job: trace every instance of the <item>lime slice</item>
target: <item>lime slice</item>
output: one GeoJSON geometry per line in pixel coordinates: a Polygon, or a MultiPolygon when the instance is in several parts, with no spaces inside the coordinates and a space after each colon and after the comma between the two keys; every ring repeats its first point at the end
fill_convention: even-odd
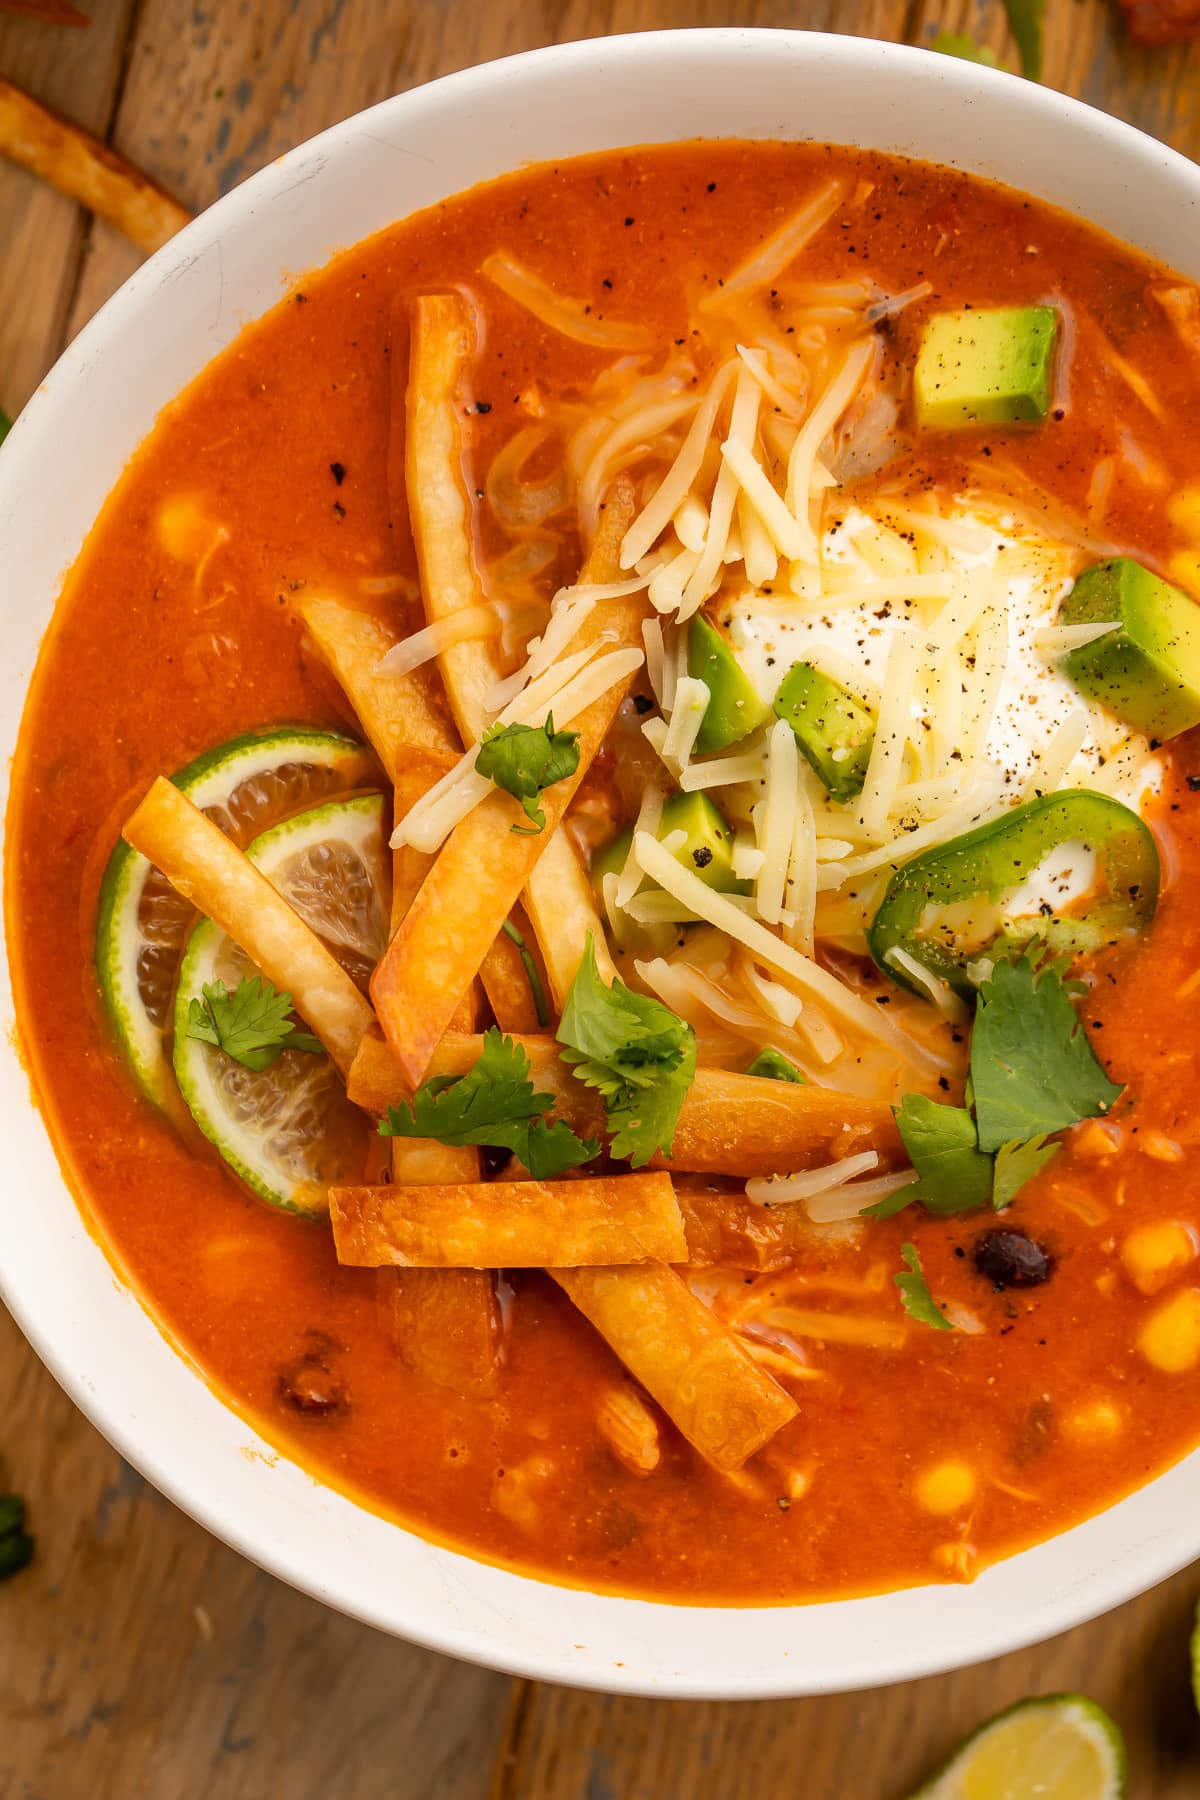
{"type": "Polygon", "coordinates": [[[1118,1800],[1125,1794],[1125,1755],[1121,1735],[1111,1718],[1093,1701],[1077,1695],[1054,1695],[1020,1701],[981,1726],[965,1741],[941,1770],[913,1796],[913,1800],[1034,1800],[1118,1800]]]}
{"type": "MultiPolygon", "coordinates": [[[[169,1110],[174,1092],[164,1038],[180,956],[197,915],[148,860],[122,842],[112,852],[101,888],[95,955],[96,965],[108,1014],[139,1084],[155,1103],[169,1110]]],[[[372,785],[379,779],[376,764],[362,745],[340,734],[295,728],[281,728],[238,738],[203,755],[172,778],[177,786],[243,849],[264,828],[327,797],[372,785]]]]}
{"type": "MultiPolygon", "coordinates": [[[[316,1216],[325,1212],[327,1187],[363,1177],[364,1115],[347,1100],[343,1084],[329,1057],[286,1050],[268,1070],[250,1071],[221,1050],[186,1034],[190,1006],[208,982],[223,981],[231,993],[243,977],[259,972],[239,948],[212,922],[204,919],[190,935],[181,967],[174,1009],[174,1067],[180,1090],[196,1123],[228,1163],[263,1200],[284,1209],[316,1216]]],[[[363,989],[386,945],[390,896],[388,825],[382,795],[368,795],[321,805],[272,828],[250,844],[246,855],[276,885],[363,989]]]]}

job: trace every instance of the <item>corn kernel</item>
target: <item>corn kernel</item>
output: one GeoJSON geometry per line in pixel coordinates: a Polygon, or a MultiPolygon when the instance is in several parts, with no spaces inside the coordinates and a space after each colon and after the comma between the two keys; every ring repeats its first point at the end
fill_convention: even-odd
{"type": "Polygon", "coordinates": [[[1192,1227],[1176,1221],[1158,1221],[1140,1226],[1127,1235],[1121,1244],[1121,1260],[1129,1277],[1142,1294],[1151,1295],[1159,1291],[1197,1257],[1197,1236],[1192,1227]]]}
{"type": "Polygon", "coordinates": [[[1075,1408],[1062,1419],[1063,1433],[1074,1443],[1086,1446],[1108,1443],[1122,1431],[1124,1421],[1122,1412],[1111,1400],[1096,1399],[1075,1408]]]}
{"type": "Polygon", "coordinates": [[[1167,509],[1170,520],[1183,534],[1194,539],[1200,539],[1200,484],[1190,484],[1178,490],[1170,499],[1167,509]]]}
{"type": "Polygon", "coordinates": [[[1154,1312],[1143,1327],[1137,1339],[1138,1348],[1151,1364],[1165,1373],[1180,1374],[1194,1369],[1200,1360],[1200,1289],[1188,1287],[1175,1294],[1154,1312]]]}
{"type": "Polygon", "coordinates": [[[965,1464],[955,1461],[948,1461],[924,1471],[915,1484],[915,1497],[924,1510],[939,1516],[949,1515],[968,1505],[975,1495],[977,1484],[973,1471],[965,1464]]]}
{"type": "Polygon", "coordinates": [[[1173,579],[1186,589],[1195,594],[1200,594],[1200,551],[1181,551],[1176,553],[1169,559],[1168,570],[1173,579]]]}

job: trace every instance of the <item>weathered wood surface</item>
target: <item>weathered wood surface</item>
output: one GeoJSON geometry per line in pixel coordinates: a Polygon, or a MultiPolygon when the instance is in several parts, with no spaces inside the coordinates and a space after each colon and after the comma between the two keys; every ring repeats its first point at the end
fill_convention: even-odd
{"type": "MultiPolygon", "coordinates": [[[[1187,1625],[1200,1577],[1188,1573],[1111,1616],[1047,1645],[982,1668],[872,1694],[812,1702],[712,1705],[611,1699],[504,1680],[392,1642],[338,1617],[253,1569],[154,1494],[77,1414],[0,1313],[0,1474],[29,1495],[40,1551],[32,1570],[0,1589],[0,1795],[18,1800],[277,1800],[751,1800],[895,1800],[979,1718],[1027,1692],[1079,1688],[1112,1708],[1130,1739],[1134,1800],[1192,1800],[1200,1790],[1200,1730],[1186,1688],[1187,1625]]],[[[93,29],[70,32],[0,15],[0,72],[110,140],[185,203],[200,208],[301,139],[381,97],[473,62],[546,43],[616,31],[736,23],[819,28],[927,42],[937,28],[968,29],[1013,62],[999,5],[962,0],[446,0],[84,0],[93,29]]],[[[137,264],[135,251],[22,172],[0,163],[0,405],[15,411],[37,384],[59,349],[137,264]]],[[[1105,0],[1050,0],[1046,79],[1200,156],[1200,47],[1133,52],[1105,0]]]]}

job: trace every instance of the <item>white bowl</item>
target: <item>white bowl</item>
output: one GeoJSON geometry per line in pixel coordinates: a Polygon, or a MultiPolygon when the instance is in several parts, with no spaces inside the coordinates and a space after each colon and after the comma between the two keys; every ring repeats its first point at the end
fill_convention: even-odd
{"type": "MultiPolygon", "coordinates": [[[[165,403],[249,322],[280,299],[283,280],[418,208],[524,163],[613,147],[707,136],[813,138],[901,152],[993,176],[1069,209],[1195,276],[1200,274],[1200,169],[1139,133],[1055,92],[947,57],[871,41],[802,33],[726,30],[643,35],[566,45],[471,70],[377,106],[300,147],[218,203],[137,273],[69,348],[23,414],[0,455],[0,549],[8,593],[0,674],[0,748],[6,779],[30,672],[62,578],[120,470],[165,403]]],[[[732,1698],[819,1693],[889,1683],[984,1659],[1062,1631],[1146,1589],[1200,1554],[1200,1451],[1109,1511],[984,1573],[972,1586],[926,1586],[884,1596],[774,1609],[687,1608],[580,1592],[519,1576],[430,1544],[360,1508],[270,1451],[163,1338],[85,1228],[61,1174],[12,1046],[13,1009],[7,971],[0,996],[0,1290],[30,1340],[71,1397],[124,1455],[182,1508],[268,1570],[345,1612],[436,1649],[529,1676],[627,1692],[732,1698]]]]}

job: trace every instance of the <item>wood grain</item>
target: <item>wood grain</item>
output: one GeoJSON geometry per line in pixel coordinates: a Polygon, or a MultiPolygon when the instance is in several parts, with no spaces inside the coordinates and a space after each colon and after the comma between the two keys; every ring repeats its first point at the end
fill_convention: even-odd
{"type": "MultiPolygon", "coordinates": [[[[1186,1689],[1188,1623],[1200,1576],[1187,1573],[1103,1621],[987,1667],[871,1694],[797,1703],[710,1705],[613,1699],[506,1680],[413,1650],[338,1617],[251,1568],[152,1492],[74,1411],[0,1312],[0,1473],[28,1495],[39,1549],[33,1569],[0,1589],[0,1794],[19,1800],[127,1800],[375,1800],[776,1800],[898,1800],[956,1739],[995,1709],[1028,1692],[1080,1688],[1111,1707],[1130,1739],[1133,1800],[1183,1800],[1200,1792],[1200,1729],[1186,1689]]],[[[200,208],[295,143],[374,100],[470,63],[546,43],[617,31],[735,23],[818,28],[928,42],[939,28],[969,31],[1014,63],[998,0],[486,0],[86,0],[93,28],[73,33],[10,17],[0,21],[0,72],[108,139],[184,202],[200,208]]],[[[138,263],[136,251],[21,171],[0,164],[0,406],[19,406],[67,339],[138,263]]],[[[1105,0],[1051,0],[1046,79],[1200,156],[1200,47],[1134,51],[1105,0]]]]}
{"type": "Polygon", "coordinates": [[[0,1309],[0,1416],[7,1457],[0,1476],[27,1494],[38,1555],[28,1571],[0,1588],[0,1793],[8,1800],[269,1800],[482,1799],[510,1684],[502,1677],[446,1661],[352,1623],[269,1577],[217,1542],[162,1498],[101,1439],[61,1393],[0,1309]]]}
{"type": "MultiPolygon", "coordinates": [[[[61,349],[79,261],[90,224],[78,207],[30,174],[0,158],[0,407],[12,415],[23,405],[61,349]]],[[[120,84],[124,51],[134,0],[94,0],[90,30],[72,30],[5,15],[0,18],[0,74],[33,92],[39,99],[102,137],[107,134],[120,84]]]]}

